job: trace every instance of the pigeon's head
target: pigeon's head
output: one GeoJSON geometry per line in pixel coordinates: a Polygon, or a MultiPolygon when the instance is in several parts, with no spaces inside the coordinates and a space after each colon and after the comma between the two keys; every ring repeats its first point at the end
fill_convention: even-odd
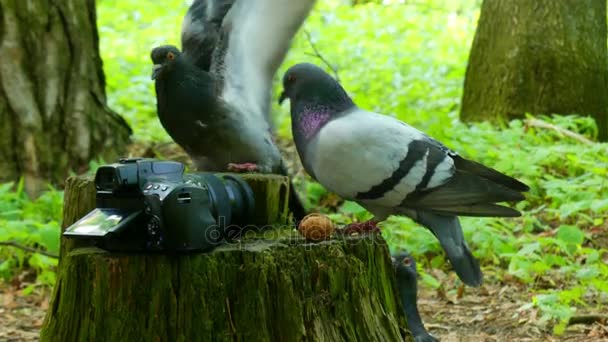
{"type": "Polygon", "coordinates": [[[180,57],[181,53],[175,46],[169,45],[165,45],[154,48],[151,52],[151,57],[153,64],[152,79],[162,78],[166,72],[172,68],[178,58],[180,57]]]}
{"type": "Polygon", "coordinates": [[[308,63],[300,63],[289,68],[286,72],[283,78],[283,86],[284,90],[279,99],[279,105],[286,99],[289,98],[293,109],[295,103],[315,106],[316,105],[332,108],[336,112],[348,109],[354,105],[352,101],[346,92],[336,80],[318,66],[308,63]]]}
{"type": "Polygon", "coordinates": [[[405,252],[402,252],[393,256],[392,257],[392,261],[397,273],[398,278],[406,278],[409,282],[416,281],[417,274],[416,267],[416,263],[413,257],[409,253],[405,252]]]}

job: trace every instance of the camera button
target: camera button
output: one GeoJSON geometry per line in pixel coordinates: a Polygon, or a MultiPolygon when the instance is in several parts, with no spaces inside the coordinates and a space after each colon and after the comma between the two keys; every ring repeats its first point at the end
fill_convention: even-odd
{"type": "Polygon", "coordinates": [[[160,185],[154,185],[153,189],[155,190],[159,189],[160,185]]]}
{"type": "Polygon", "coordinates": [[[165,191],[169,188],[167,186],[163,186],[161,189],[163,191],[165,191]]]}
{"type": "Polygon", "coordinates": [[[147,190],[151,189],[153,185],[152,184],[148,184],[145,188],[145,190],[147,190]]]}

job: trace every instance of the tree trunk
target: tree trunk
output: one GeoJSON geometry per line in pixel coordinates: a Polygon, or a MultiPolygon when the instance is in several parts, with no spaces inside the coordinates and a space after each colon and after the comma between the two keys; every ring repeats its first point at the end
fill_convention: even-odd
{"type": "Polygon", "coordinates": [[[467,121],[490,120],[500,121],[523,117],[525,113],[540,114],[579,114],[592,116],[598,125],[600,139],[605,140],[608,136],[608,81],[606,0],[484,0],[477,30],[472,46],[466,73],[460,119],[467,121]]]}
{"type": "Polygon", "coordinates": [[[64,180],[69,170],[82,170],[92,158],[102,157],[108,160],[116,160],[117,154],[127,143],[131,130],[123,119],[106,106],[105,81],[98,46],[95,5],[94,0],[0,0],[0,48],[4,56],[0,60],[0,153],[0,181],[12,181],[24,175],[26,188],[30,194],[36,194],[45,180],[58,183],[64,180]]]}
{"type": "MultiPolygon", "coordinates": [[[[110,253],[91,246],[76,246],[72,240],[62,238],[62,254],[52,301],[41,332],[41,341],[339,341],[397,341],[410,340],[394,278],[392,266],[385,241],[378,235],[354,238],[334,239],[319,243],[308,243],[294,230],[284,225],[246,237],[236,243],[222,245],[209,253],[175,255],[110,253]]],[[[274,175],[246,175],[245,180],[253,187],[256,198],[274,199],[255,207],[259,211],[266,211],[255,218],[272,224],[285,223],[285,215],[281,214],[288,206],[288,178],[274,175]]],[[[94,190],[90,177],[73,177],[68,180],[65,198],[64,227],[68,226],[95,207],[94,190]]]]}

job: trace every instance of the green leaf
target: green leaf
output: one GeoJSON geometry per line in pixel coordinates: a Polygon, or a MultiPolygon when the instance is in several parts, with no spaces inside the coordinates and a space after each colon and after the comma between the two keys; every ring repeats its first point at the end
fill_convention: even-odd
{"type": "Polygon", "coordinates": [[[27,296],[31,294],[35,288],[35,284],[29,284],[21,291],[22,295],[27,296]]]}
{"type": "Polygon", "coordinates": [[[567,243],[575,244],[580,245],[584,242],[585,236],[584,234],[578,227],[569,225],[561,225],[558,230],[557,234],[557,238],[567,243]]]}
{"type": "Polygon", "coordinates": [[[428,286],[434,289],[439,289],[437,288],[441,287],[441,283],[434,277],[425,272],[419,272],[420,276],[423,283],[428,286]]]}
{"type": "Polygon", "coordinates": [[[340,208],[340,212],[341,212],[348,215],[348,214],[357,216],[366,213],[366,209],[361,206],[355,202],[351,201],[345,201],[343,205],[340,208]]]}
{"type": "Polygon", "coordinates": [[[39,233],[40,239],[39,243],[48,251],[54,253],[59,253],[60,233],[60,228],[58,224],[54,222],[50,222],[52,223],[47,224],[40,228],[39,233]]]}

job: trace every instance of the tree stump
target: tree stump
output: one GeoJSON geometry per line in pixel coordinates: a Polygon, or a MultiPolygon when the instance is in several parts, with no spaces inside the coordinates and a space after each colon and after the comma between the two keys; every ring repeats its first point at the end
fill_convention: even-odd
{"type": "MultiPolygon", "coordinates": [[[[378,235],[333,239],[319,243],[305,241],[290,225],[285,225],[289,182],[287,178],[273,175],[248,175],[244,177],[252,186],[258,203],[260,198],[269,199],[257,208],[260,214],[256,219],[267,220],[274,228],[248,234],[235,243],[225,244],[208,253],[178,255],[113,253],[89,246],[76,245],[73,240],[62,238],[61,257],[52,301],[41,332],[41,341],[345,341],[396,341],[411,340],[395,284],[392,266],[385,241],[378,235]]],[[[95,207],[95,193],[91,177],[74,177],[68,180],[65,196],[64,229],[95,207]]]]}

